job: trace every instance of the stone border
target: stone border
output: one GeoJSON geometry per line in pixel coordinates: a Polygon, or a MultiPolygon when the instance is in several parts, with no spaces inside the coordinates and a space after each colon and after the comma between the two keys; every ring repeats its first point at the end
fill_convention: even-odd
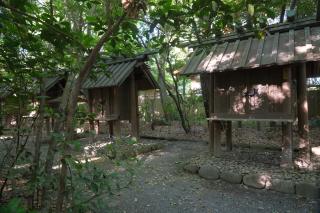
{"type": "Polygon", "coordinates": [[[223,181],[228,183],[239,184],[243,183],[244,185],[258,189],[266,189],[284,193],[289,194],[295,194],[302,197],[307,198],[316,199],[320,199],[320,189],[315,184],[304,182],[299,182],[295,185],[285,180],[281,179],[272,179],[268,177],[268,175],[261,173],[252,174],[248,174],[243,176],[237,173],[232,172],[228,171],[221,171],[216,167],[210,164],[207,164],[201,167],[201,168],[195,165],[187,164],[187,160],[182,163],[182,165],[178,165],[178,171],[182,171],[181,170],[183,166],[183,172],[185,169],[187,173],[192,174],[199,174],[200,177],[209,180],[216,180],[220,179],[223,181]]]}

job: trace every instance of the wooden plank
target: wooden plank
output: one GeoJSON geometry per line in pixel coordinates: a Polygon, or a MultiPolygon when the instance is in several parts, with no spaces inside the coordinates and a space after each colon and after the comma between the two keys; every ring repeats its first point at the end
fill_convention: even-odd
{"type": "Polygon", "coordinates": [[[253,68],[254,64],[256,63],[257,59],[258,48],[261,40],[255,39],[257,38],[254,38],[251,43],[251,44],[247,58],[247,61],[244,68],[246,69],[253,68]]]}
{"type": "Polygon", "coordinates": [[[282,64],[286,64],[288,61],[288,57],[287,57],[289,50],[288,44],[289,40],[289,32],[285,32],[287,33],[281,33],[281,36],[279,38],[278,48],[277,55],[277,63],[278,65],[282,64]]]}
{"type": "Polygon", "coordinates": [[[199,69],[199,70],[207,72],[211,72],[211,70],[208,70],[208,67],[212,59],[212,57],[213,57],[218,46],[218,44],[215,44],[210,50],[210,54],[202,61],[205,63],[202,63],[204,64],[200,63],[197,69],[199,69]],[[202,68],[200,67],[203,66],[202,68]]]}
{"type": "Polygon", "coordinates": [[[288,61],[289,63],[294,61],[294,50],[295,52],[294,45],[294,30],[290,30],[289,33],[288,51],[288,61]]]}
{"type": "Polygon", "coordinates": [[[240,68],[244,67],[247,61],[247,57],[249,52],[252,40],[252,37],[250,37],[247,41],[247,42],[244,53],[243,54],[242,59],[240,64],[240,68]]]}
{"type": "Polygon", "coordinates": [[[282,112],[281,100],[282,90],[282,68],[280,67],[281,68],[277,67],[279,68],[274,69],[273,78],[273,90],[274,94],[273,99],[274,97],[273,106],[273,112],[282,112]]]}
{"type": "MultiPolygon", "coordinates": [[[[311,38],[310,36],[312,46],[319,47],[320,45],[320,36],[319,38],[320,32],[320,27],[315,27],[310,29],[311,33],[310,31],[311,36],[311,38]]],[[[312,60],[317,61],[320,59],[320,48],[314,48],[313,51],[313,55],[314,59],[312,60]]]]}
{"type": "Polygon", "coordinates": [[[230,42],[226,42],[226,44],[225,42],[221,49],[221,51],[219,55],[215,66],[216,68],[215,67],[214,71],[218,70],[220,64],[224,54],[225,54],[225,52],[229,43],[230,42]]]}
{"type": "Polygon", "coordinates": [[[214,112],[220,112],[220,92],[219,94],[220,81],[221,77],[219,73],[216,73],[214,76],[214,112]]]}
{"type": "Polygon", "coordinates": [[[120,115],[117,115],[113,114],[111,115],[107,115],[103,118],[96,118],[93,120],[104,121],[111,121],[118,120],[120,117],[120,115]]]}
{"type": "Polygon", "coordinates": [[[96,133],[96,135],[99,135],[100,133],[100,127],[99,120],[95,120],[94,123],[94,129],[96,133]]]}
{"type": "Polygon", "coordinates": [[[274,93],[273,76],[273,70],[269,68],[268,69],[268,107],[269,105],[268,110],[268,112],[271,113],[273,112],[273,107],[274,97],[274,93]]]}
{"type": "Polygon", "coordinates": [[[240,41],[241,40],[237,40],[234,45],[233,48],[232,53],[230,55],[231,60],[230,61],[229,66],[225,69],[229,70],[227,69],[231,69],[231,66],[233,62],[235,55],[236,52],[238,48],[240,41]]]}
{"type": "Polygon", "coordinates": [[[198,66],[199,65],[202,58],[206,51],[202,49],[202,52],[198,55],[196,55],[197,52],[201,50],[199,48],[192,59],[189,63],[188,68],[184,73],[185,74],[194,74],[198,66]]]}
{"type": "Polygon", "coordinates": [[[291,84],[292,74],[291,67],[285,67],[284,69],[283,67],[282,88],[282,95],[284,96],[282,104],[282,112],[286,114],[290,114],[291,112],[291,84]]]}
{"type": "Polygon", "coordinates": [[[199,48],[197,47],[191,55],[189,59],[188,58],[187,62],[181,71],[181,73],[188,73],[189,71],[188,72],[190,62],[192,61],[195,55],[199,48]]]}
{"type": "Polygon", "coordinates": [[[278,50],[279,38],[279,34],[280,36],[279,32],[278,32],[274,34],[273,46],[272,47],[271,63],[272,64],[276,64],[277,60],[278,50]]]}
{"type": "Polygon", "coordinates": [[[258,67],[260,66],[262,54],[263,49],[264,45],[264,43],[265,39],[261,39],[263,40],[260,40],[257,52],[256,59],[255,64],[254,62],[253,68],[258,67]]]}
{"type": "Polygon", "coordinates": [[[305,33],[306,47],[307,57],[307,61],[313,61],[313,52],[311,40],[310,35],[310,28],[308,27],[305,28],[305,33]]]}

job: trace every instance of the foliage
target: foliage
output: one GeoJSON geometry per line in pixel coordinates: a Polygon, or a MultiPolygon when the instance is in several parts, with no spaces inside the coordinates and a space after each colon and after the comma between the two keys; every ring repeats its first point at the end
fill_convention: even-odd
{"type": "MultiPolygon", "coordinates": [[[[11,200],[7,206],[6,208],[6,206],[2,206],[0,209],[1,213],[26,213],[29,208],[25,205],[21,207],[19,207],[19,202],[20,204],[21,200],[20,198],[15,198],[11,200]]],[[[30,213],[37,213],[37,210],[33,210],[35,211],[28,211],[30,213]]]]}

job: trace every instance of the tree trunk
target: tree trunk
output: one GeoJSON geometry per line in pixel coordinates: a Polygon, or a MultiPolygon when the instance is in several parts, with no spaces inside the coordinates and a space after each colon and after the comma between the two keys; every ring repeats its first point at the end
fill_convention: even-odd
{"type": "MultiPolygon", "coordinates": [[[[63,93],[61,101],[59,105],[59,110],[58,108],[59,113],[61,116],[55,120],[54,130],[53,132],[57,134],[60,134],[63,121],[65,117],[66,112],[65,114],[64,108],[66,108],[67,107],[68,99],[70,92],[73,80],[74,80],[75,75],[72,71],[68,76],[67,80],[63,93]]],[[[50,157],[46,159],[45,165],[45,169],[44,171],[47,177],[50,177],[52,173],[52,169],[54,158],[54,154],[53,149],[55,149],[57,145],[56,137],[52,136],[49,144],[49,148],[46,155],[50,157]]],[[[45,212],[48,207],[48,203],[45,199],[47,198],[47,190],[48,190],[44,185],[42,188],[42,192],[41,203],[42,201],[41,209],[45,212]]]]}
{"type": "MultiPolygon", "coordinates": [[[[40,100],[39,109],[39,117],[36,123],[36,136],[34,153],[33,158],[33,162],[34,170],[32,170],[31,175],[31,179],[35,180],[37,175],[37,171],[39,170],[40,150],[42,139],[42,128],[44,121],[44,112],[45,98],[41,98],[40,100]]],[[[33,192],[29,195],[28,200],[29,209],[33,209],[34,207],[34,192],[33,192]]],[[[46,81],[46,77],[43,77],[43,82],[40,87],[40,96],[45,96],[45,89],[46,81]]]]}
{"type": "Polygon", "coordinates": [[[284,4],[281,9],[280,19],[280,23],[283,23],[284,19],[285,12],[286,6],[286,4],[284,4]]]}

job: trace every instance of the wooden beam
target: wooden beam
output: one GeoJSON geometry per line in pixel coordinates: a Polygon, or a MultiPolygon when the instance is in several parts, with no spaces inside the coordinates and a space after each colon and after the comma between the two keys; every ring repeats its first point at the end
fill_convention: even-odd
{"type": "Polygon", "coordinates": [[[308,163],[310,162],[310,151],[309,136],[308,115],[308,108],[307,93],[307,89],[306,82],[307,84],[306,71],[306,63],[301,63],[298,69],[297,70],[297,84],[298,114],[298,121],[299,143],[299,151],[300,159],[305,162],[308,163]]]}
{"type": "Polygon", "coordinates": [[[230,42],[225,42],[227,43],[224,43],[222,47],[219,55],[217,59],[216,66],[217,67],[213,70],[220,70],[218,68],[225,52],[225,50],[226,50],[229,43],[230,42]]]}
{"type": "MultiPolygon", "coordinates": [[[[209,116],[212,113],[214,113],[214,76],[212,73],[210,76],[209,100],[209,116]]],[[[214,150],[214,123],[213,121],[209,121],[209,152],[213,152],[214,150]]]]}
{"type": "Polygon", "coordinates": [[[136,141],[139,141],[139,123],[138,125],[139,119],[138,114],[137,103],[138,99],[137,94],[137,88],[136,86],[134,72],[132,72],[130,78],[130,84],[131,102],[131,121],[132,135],[132,139],[136,141]]]}
{"type": "Polygon", "coordinates": [[[242,121],[246,120],[247,121],[270,121],[289,122],[293,122],[294,118],[294,115],[290,113],[291,114],[285,114],[281,112],[282,113],[277,113],[257,114],[239,114],[219,113],[212,113],[210,114],[210,118],[207,118],[207,120],[220,121],[234,121],[232,120],[242,121]]]}
{"type": "Polygon", "coordinates": [[[307,61],[313,61],[313,52],[311,40],[310,33],[310,29],[311,28],[307,27],[305,29],[305,33],[306,49],[307,57],[307,61]]]}
{"type": "Polygon", "coordinates": [[[226,150],[231,151],[232,149],[232,121],[227,121],[226,124],[226,150]]]}
{"type": "Polygon", "coordinates": [[[261,60],[263,49],[265,39],[264,39],[260,40],[260,41],[258,46],[256,58],[257,60],[253,66],[253,68],[255,67],[259,67],[261,62],[261,60]]]}

